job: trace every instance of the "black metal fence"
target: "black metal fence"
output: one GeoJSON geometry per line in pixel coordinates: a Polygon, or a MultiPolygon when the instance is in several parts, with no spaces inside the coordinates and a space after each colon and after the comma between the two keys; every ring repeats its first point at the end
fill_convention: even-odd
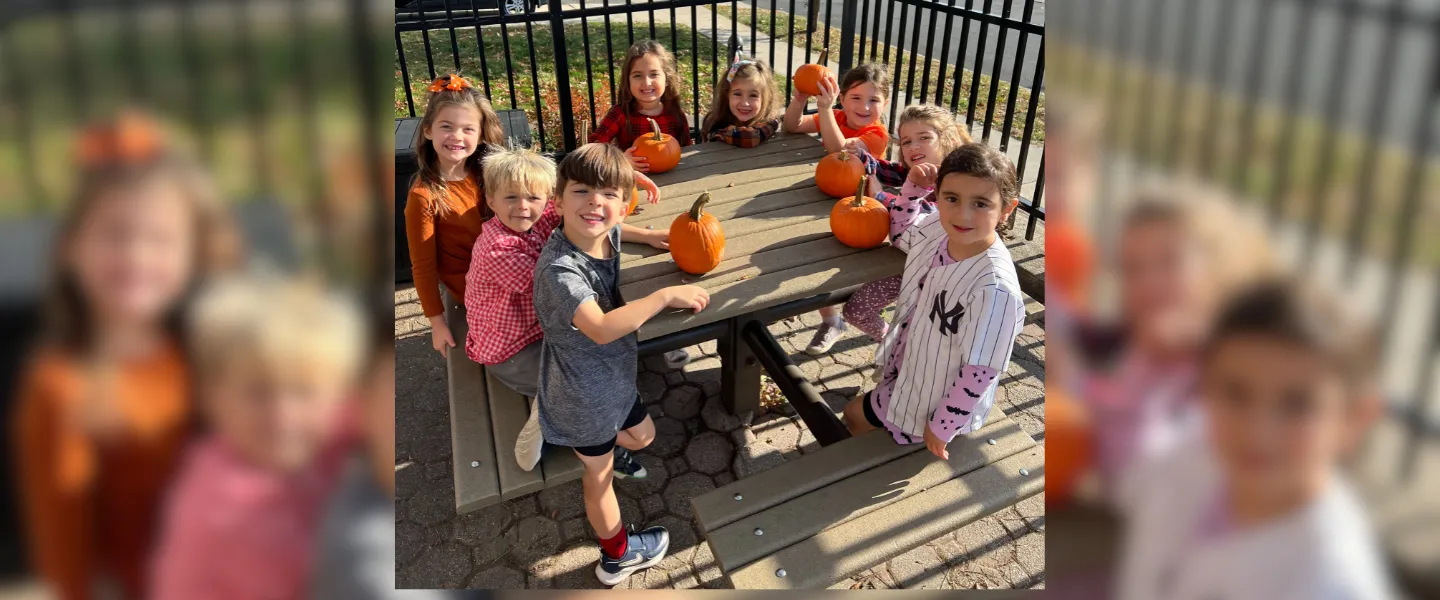
{"type": "Polygon", "coordinates": [[[413,117],[422,107],[416,101],[432,78],[455,70],[475,78],[497,109],[523,109],[537,128],[540,150],[561,153],[577,147],[578,122],[595,123],[612,106],[624,77],[615,75],[626,49],[637,40],[656,39],[677,55],[681,99],[692,120],[692,136],[699,139],[698,123],[736,45],[766,60],[778,72],[787,100],[791,91],[788,74],[826,48],[842,72],[861,62],[878,62],[892,67],[893,85],[888,121],[892,126],[901,105],[924,101],[951,108],[987,142],[995,135],[998,147],[1013,154],[1020,172],[1040,173],[1027,183],[1022,207],[1028,214],[1026,237],[1033,238],[1038,220],[1043,220],[1043,150],[1037,166],[1031,152],[1043,139],[1044,27],[1033,0],[947,1],[917,0],[773,0],[752,3],[692,0],[569,2],[482,4],[483,0],[417,0],[398,6],[395,32],[396,118],[413,117]]]}
{"type": "MultiPolygon", "coordinates": [[[[1286,242],[1304,273],[1354,291],[1355,300],[1378,299],[1373,312],[1381,318],[1391,406],[1406,428],[1401,474],[1414,476],[1421,442],[1440,436],[1440,371],[1440,210],[1440,131],[1440,11],[1403,0],[1111,0],[1057,4],[1057,35],[1067,48],[1056,76],[1109,108],[1103,142],[1133,164],[1186,174],[1226,186],[1265,215],[1277,242],[1286,242]]],[[[1102,213],[1108,205],[1104,194],[1098,197],[1102,213]]],[[[1103,214],[1098,223],[1116,222],[1103,214]]]]}

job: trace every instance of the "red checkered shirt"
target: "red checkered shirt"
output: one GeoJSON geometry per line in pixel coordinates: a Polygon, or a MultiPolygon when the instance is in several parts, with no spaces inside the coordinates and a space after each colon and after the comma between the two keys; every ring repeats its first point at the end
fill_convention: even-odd
{"type": "Polygon", "coordinates": [[[652,131],[646,118],[654,119],[662,132],[674,137],[682,147],[691,144],[689,122],[683,118],[677,119],[667,112],[651,117],[632,111],[628,112],[617,106],[611,108],[594,127],[589,136],[588,142],[613,143],[622,149],[629,149],[638,137],[652,131]]]}
{"type": "Polygon", "coordinates": [[[518,233],[508,228],[497,218],[490,219],[482,227],[482,232],[476,241],[466,282],[465,304],[469,329],[465,347],[468,356],[479,364],[496,364],[508,359],[530,344],[542,338],[542,331],[534,306],[533,280],[537,260],[545,243],[560,223],[560,215],[548,204],[541,217],[528,232],[518,233]]]}

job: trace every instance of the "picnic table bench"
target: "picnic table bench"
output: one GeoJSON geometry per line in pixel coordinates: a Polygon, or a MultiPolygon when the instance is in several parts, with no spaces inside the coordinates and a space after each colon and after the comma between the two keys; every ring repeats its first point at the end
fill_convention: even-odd
{"type": "MultiPolygon", "coordinates": [[[[667,308],[637,331],[642,355],[656,354],[716,339],[721,361],[721,400],[730,413],[758,410],[763,367],[822,446],[820,450],[692,499],[695,515],[720,566],[735,588],[820,588],[1043,490],[1043,449],[1013,421],[994,409],[985,427],[950,443],[950,461],[938,460],[920,445],[899,446],[883,430],[852,438],[835,412],[821,397],[766,328],[769,323],[842,301],[862,284],[903,272],[904,254],[888,246],[864,250],[841,245],[830,232],[828,217],[835,200],[814,187],[814,168],[826,152],[814,136],[782,134],[756,149],[741,149],[714,143],[686,147],[677,170],[652,176],[662,193],[659,205],[643,204],[626,222],[641,227],[666,228],[705,191],[712,196],[706,211],[720,219],[727,241],[723,260],[714,271],[698,276],[680,272],[667,252],[639,244],[623,244],[619,287],[624,298],[638,298],[670,285],[694,284],[708,290],[712,301],[703,312],[667,308]]],[[[489,377],[458,348],[450,354],[450,390],[457,512],[467,511],[578,478],[584,469],[570,452],[548,452],[535,472],[521,472],[513,459],[513,443],[528,411],[524,399],[489,377]]],[[[464,308],[447,296],[447,317],[457,341],[465,338],[464,308]]]]}

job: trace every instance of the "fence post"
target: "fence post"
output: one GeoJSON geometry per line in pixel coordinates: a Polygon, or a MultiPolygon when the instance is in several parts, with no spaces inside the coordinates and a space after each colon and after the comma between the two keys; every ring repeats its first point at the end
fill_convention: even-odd
{"type": "MultiPolygon", "coordinates": [[[[561,0],[548,0],[552,38],[555,60],[557,92],[559,104],[558,108],[561,120],[562,148],[567,152],[576,148],[574,115],[571,98],[566,40],[562,12],[561,0]]],[[[537,114],[537,119],[543,119],[542,115],[537,114]]],[[[541,90],[535,90],[538,95],[541,90]]]]}
{"type": "Polygon", "coordinates": [[[844,0],[842,6],[842,23],[840,39],[839,68],[840,73],[848,72],[854,63],[854,50],[856,30],[856,25],[860,15],[857,14],[857,0],[844,0]]]}

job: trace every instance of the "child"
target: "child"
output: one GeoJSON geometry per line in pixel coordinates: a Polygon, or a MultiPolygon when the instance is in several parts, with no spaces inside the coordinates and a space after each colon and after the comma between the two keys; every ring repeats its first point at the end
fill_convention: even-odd
{"type": "Polygon", "coordinates": [[[56,599],[81,599],[106,594],[132,599],[148,598],[144,560],[152,548],[161,499],[190,429],[189,383],[176,317],[193,282],[233,263],[237,253],[233,231],[204,173],[171,150],[152,121],[138,114],[126,114],[88,130],[82,139],[78,189],[55,238],[54,279],[40,345],[21,377],[14,420],[18,485],[32,562],[56,599]]]}
{"type": "Polygon", "coordinates": [[[895,327],[890,329],[877,354],[877,368],[882,369],[882,380],[873,391],[848,403],[843,413],[854,435],[884,426],[901,445],[923,441],[935,456],[949,458],[945,447],[954,436],[980,428],[995,398],[998,376],[1004,372],[1025,317],[1024,303],[1010,255],[995,229],[1018,204],[1018,186],[1014,166],[1005,155],[981,143],[969,143],[948,154],[938,168],[924,163],[912,169],[901,195],[903,200],[891,206],[891,236],[895,247],[907,253],[895,327]],[[924,189],[934,185],[937,208],[935,214],[917,210],[924,189]]]}
{"type": "MultiPolygon", "coordinates": [[[[531,417],[519,434],[514,452],[521,467],[528,471],[538,463],[543,443],[535,407],[542,332],[535,310],[533,288],[535,268],[543,246],[561,219],[550,203],[555,188],[555,165],[550,159],[527,149],[492,152],[483,162],[484,199],[493,216],[484,225],[475,245],[467,280],[465,302],[469,327],[465,350],[471,360],[486,365],[488,371],[513,390],[531,399],[531,417]]],[[[622,224],[622,241],[647,243],[661,249],[668,249],[668,230],[649,230],[622,224]]],[[[652,202],[658,201],[658,191],[648,178],[637,174],[636,183],[650,192],[652,202]]]]}
{"type": "Polygon", "coordinates": [[[1127,524],[1118,597],[1122,599],[1293,599],[1328,598],[1381,599],[1393,597],[1364,508],[1336,467],[1357,444],[1380,409],[1376,379],[1378,350],[1371,336],[1329,299],[1290,282],[1270,281],[1244,291],[1225,306],[1201,352],[1201,392],[1206,434],[1139,469],[1126,503],[1127,524]]]}
{"type": "MultiPolygon", "coordinates": [[[[867,63],[852,68],[837,85],[833,77],[825,77],[819,82],[820,94],[817,98],[819,112],[812,116],[802,115],[810,97],[797,88],[785,114],[784,127],[787,132],[808,133],[820,132],[822,142],[828,152],[839,152],[849,140],[856,139],[863,143],[871,154],[884,156],[889,144],[889,135],[881,119],[889,96],[890,74],[886,65],[867,63]],[[831,110],[837,98],[841,99],[841,108],[831,110]]],[[[829,351],[844,333],[847,328],[836,307],[826,306],[818,311],[823,320],[806,349],[807,354],[818,357],[829,351]]]]}
{"type": "Polygon", "coordinates": [[[597,578],[606,585],[616,585],[635,571],[656,564],[663,558],[669,543],[667,530],[658,526],[631,533],[622,526],[620,510],[611,482],[615,463],[611,450],[617,444],[632,451],[642,449],[654,439],[655,427],[640,400],[636,387],[637,341],[635,330],[666,307],[702,310],[710,300],[703,289],[691,285],[667,287],[627,304],[619,295],[620,222],[627,203],[624,191],[632,187],[633,171],[621,150],[605,144],[586,144],[568,155],[559,165],[556,203],[563,225],[548,240],[537,263],[535,279],[535,305],[543,331],[538,390],[540,423],[546,440],[553,445],[572,447],[586,468],[582,483],[587,516],[602,546],[602,557],[596,568],[597,578]]]}
{"type": "Polygon", "coordinates": [[[504,141],[498,118],[487,99],[465,78],[452,73],[431,83],[426,110],[420,124],[415,145],[418,170],[408,196],[405,211],[406,234],[415,289],[425,315],[431,325],[433,347],[445,357],[456,344],[445,320],[441,284],[456,299],[463,299],[472,247],[490,213],[480,200],[480,163],[491,145],[501,145],[504,141]]]}
{"type": "Polygon", "coordinates": [[[198,393],[209,432],[193,444],[167,501],[164,529],[152,573],[156,600],[273,598],[296,599],[307,597],[313,544],[323,505],[333,487],[345,456],[336,421],[343,402],[351,390],[366,347],[358,313],[350,304],[326,295],[314,285],[266,279],[225,280],[203,294],[190,321],[198,393]]]}
{"type": "Polygon", "coordinates": [[[634,169],[641,172],[650,171],[646,159],[634,155],[632,146],[637,138],[652,131],[647,119],[654,119],[662,132],[673,136],[682,147],[691,144],[690,124],[680,101],[678,88],[672,85],[681,81],[677,73],[675,57],[660,44],[652,40],[644,40],[634,44],[626,53],[621,72],[627,83],[618,87],[618,95],[616,103],[594,128],[589,137],[588,142],[612,143],[623,149],[634,169]]]}
{"type": "Polygon", "coordinates": [[[1082,373],[1079,382],[1082,400],[1094,426],[1095,462],[1103,493],[1115,494],[1127,471],[1138,460],[1167,450],[1196,425],[1194,403],[1197,368],[1196,356],[1222,299],[1242,284],[1268,271],[1269,253],[1262,234],[1223,200],[1173,186],[1142,193],[1124,216],[1119,241],[1119,302],[1125,340],[1112,366],[1096,373],[1082,373]]]}
{"type": "Polygon", "coordinates": [[[706,117],[702,128],[708,141],[719,141],[743,148],[753,148],[765,142],[777,132],[781,123],[780,93],[775,83],[773,72],[763,61],[746,59],[738,52],[726,75],[717,85],[710,110],[706,117]]]}
{"type": "MultiPolygon", "coordinates": [[[[906,107],[898,119],[900,161],[890,161],[878,158],[870,153],[863,142],[853,139],[847,142],[846,149],[859,155],[866,163],[866,170],[872,173],[872,190],[875,182],[892,187],[902,187],[910,169],[919,164],[937,165],[949,152],[972,140],[950,112],[935,105],[919,104],[906,107]]],[[[902,276],[897,275],[872,282],[861,287],[844,305],[843,314],[845,322],[852,323],[874,340],[883,339],[889,327],[881,316],[882,309],[896,300],[899,294],[902,276]]],[[[894,196],[878,190],[874,196],[888,206],[894,202],[894,196]]],[[[921,209],[928,213],[935,210],[933,202],[922,202],[921,209]]]]}

